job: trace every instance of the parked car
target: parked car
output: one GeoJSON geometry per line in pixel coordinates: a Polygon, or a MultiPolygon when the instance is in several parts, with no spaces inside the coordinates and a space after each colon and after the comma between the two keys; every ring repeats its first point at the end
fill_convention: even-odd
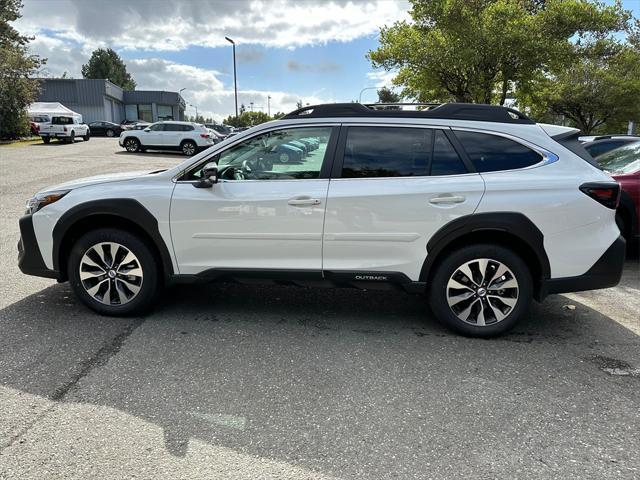
{"type": "Polygon", "coordinates": [[[97,121],[89,124],[89,126],[92,136],[103,136],[112,137],[119,136],[124,130],[122,126],[112,122],[104,121],[97,121]]]}
{"type": "Polygon", "coordinates": [[[213,145],[213,139],[205,126],[190,122],[169,121],[163,121],[152,124],[142,130],[127,130],[121,133],[118,144],[129,152],[144,151],[148,149],[159,150],[180,150],[186,155],[190,156],[213,145]]]}
{"type": "Polygon", "coordinates": [[[616,220],[621,231],[627,240],[628,245],[637,249],[639,245],[640,227],[640,139],[631,142],[627,142],[622,146],[596,157],[596,161],[603,170],[610,173],[615,180],[620,183],[622,189],[620,203],[617,210],[616,220]]]}
{"type": "MultiPolygon", "coordinates": [[[[19,266],[24,273],[69,281],[80,301],[104,315],[138,315],[153,307],[163,286],[167,283],[253,279],[291,284],[347,286],[368,289],[397,288],[426,297],[437,319],[459,333],[486,338],[505,332],[525,316],[532,298],[541,301],[549,294],[612,287],[620,281],[626,246],[615,221],[620,185],[586,160],[590,157],[579,146],[577,129],[536,123],[514,109],[489,105],[445,104],[425,111],[377,110],[355,103],[306,106],[277,120],[254,127],[167,170],[90,178],[46,188],[29,200],[26,215],[20,219],[19,266]],[[319,148],[299,163],[274,164],[270,158],[279,147],[301,138],[318,138],[319,148]]],[[[120,139],[133,150],[160,142],[150,137],[168,125],[186,125],[177,121],[152,125],[149,132],[124,132],[120,139]]]]}
{"type": "Polygon", "coordinates": [[[129,125],[128,130],[143,130],[151,126],[153,124],[146,122],[137,122],[137,123],[129,125]]]}
{"type": "MultiPolygon", "coordinates": [[[[138,120],[132,120],[124,119],[120,124],[121,128],[124,130],[131,129],[137,124],[142,122],[144,121],[138,120]]],[[[145,122],[143,123],[147,123],[149,122],[145,122]]]]}
{"type": "Polygon", "coordinates": [[[90,131],[88,125],[80,122],[80,117],[73,115],[62,115],[58,116],[53,116],[50,123],[41,124],[39,133],[44,143],[49,143],[52,137],[70,143],[74,142],[77,137],[81,138],[85,141],[89,141],[90,137],[90,131]]]}
{"type": "Polygon", "coordinates": [[[205,123],[205,126],[215,131],[219,134],[225,137],[232,131],[232,127],[229,126],[224,124],[205,123]]]}
{"type": "Polygon", "coordinates": [[[640,138],[640,137],[633,135],[608,135],[604,136],[596,136],[589,139],[584,142],[584,148],[595,158],[607,152],[629,143],[637,142],[640,138]]]}
{"type": "Polygon", "coordinates": [[[45,115],[34,115],[29,117],[30,125],[30,130],[32,135],[39,135],[41,125],[49,123],[51,120],[49,116],[45,115]]]}

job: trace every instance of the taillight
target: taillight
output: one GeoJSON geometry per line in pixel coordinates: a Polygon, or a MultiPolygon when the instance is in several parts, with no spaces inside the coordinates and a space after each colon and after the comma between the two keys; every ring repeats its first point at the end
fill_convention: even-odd
{"type": "Polygon", "coordinates": [[[200,136],[202,138],[208,138],[211,136],[208,134],[201,133],[200,136]]]}
{"type": "Polygon", "coordinates": [[[582,192],[606,207],[611,209],[615,209],[618,207],[621,193],[620,185],[618,183],[602,182],[592,182],[583,184],[579,187],[582,192]]]}
{"type": "Polygon", "coordinates": [[[65,132],[67,132],[67,128],[65,125],[63,128],[64,133],[65,132]]]}

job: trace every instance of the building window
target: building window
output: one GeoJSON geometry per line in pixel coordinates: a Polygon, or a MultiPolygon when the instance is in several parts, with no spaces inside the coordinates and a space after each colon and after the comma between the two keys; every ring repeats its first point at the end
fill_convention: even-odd
{"type": "Polygon", "coordinates": [[[158,119],[159,121],[166,120],[174,120],[172,106],[168,105],[159,105],[157,106],[158,110],[158,119]]]}
{"type": "Polygon", "coordinates": [[[152,107],[150,104],[139,104],[138,107],[138,119],[142,120],[143,121],[151,123],[153,122],[152,107]]]}
{"type": "Polygon", "coordinates": [[[125,119],[129,121],[134,121],[138,120],[138,114],[137,105],[133,104],[135,105],[126,105],[125,108],[125,119]]]}

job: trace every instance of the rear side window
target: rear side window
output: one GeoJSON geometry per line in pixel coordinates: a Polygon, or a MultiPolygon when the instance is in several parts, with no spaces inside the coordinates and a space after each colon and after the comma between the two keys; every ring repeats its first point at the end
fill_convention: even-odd
{"type": "Polygon", "coordinates": [[[395,127],[350,127],[347,134],[342,173],[342,178],[385,177],[427,176],[430,162],[432,135],[432,130],[426,129],[395,127]]]}
{"type": "Polygon", "coordinates": [[[461,143],[463,147],[477,171],[481,173],[485,172],[509,170],[522,168],[534,165],[542,161],[542,156],[538,153],[523,145],[507,138],[496,135],[487,134],[475,132],[456,130],[454,133],[461,143]]]}
{"type": "Polygon", "coordinates": [[[383,127],[350,127],[347,134],[342,173],[342,178],[393,177],[430,176],[451,175],[467,173],[467,169],[443,131],[429,128],[383,127]]]}

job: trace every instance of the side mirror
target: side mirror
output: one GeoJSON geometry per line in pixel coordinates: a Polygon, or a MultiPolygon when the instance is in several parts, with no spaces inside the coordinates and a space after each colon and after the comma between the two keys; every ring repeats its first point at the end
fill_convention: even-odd
{"type": "Polygon", "coordinates": [[[197,188],[211,188],[214,184],[218,183],[218,166],[216,162],[209,162],[203,167],[202,172],[201,180],[193,185],[197,188]]]}

